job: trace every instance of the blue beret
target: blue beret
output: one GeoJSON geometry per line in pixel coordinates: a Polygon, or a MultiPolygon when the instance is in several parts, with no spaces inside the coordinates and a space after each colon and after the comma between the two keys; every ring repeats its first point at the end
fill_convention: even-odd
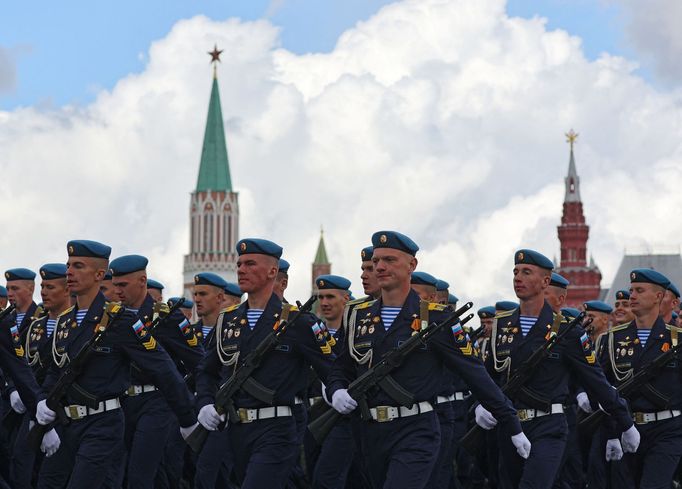
{"type": "Polygon", "coordinates": [[[372,259],[374,250],[373,246],[367,246],[361,250],[361,257],[362,261],[369,261],[372,259]]]}
{"type": "MultiPolygon", "coordinates": [[[[181,305],[181,309],[189,309],[193,308],[194,304],[195,303],[191,300],[186,298],[184,298],[184,302],[182,306],[181,305]]],[[[177,297],[171,297],[167,302],[171,307],[183,297],[179,297],[175,296],[177,297]]]]}
{"type": "Polygon", "coordinates": [[[414,271],[411,276],[411,284],[426,285],[436,287],[438,280],[433,276],[425,272],[421,271],[414,271]]]}
{"type": "Polygon", "coordinates": [[[25,268],[15,268],[5,271],[5,277],[8,282],[18,280],[34,280],[36,276],[35,272],[25,268]]]}
{"type": "Polygon", "coordinates": [[[604,313],[609,314],[613,311],[612,307],[604,302],[596,300],[591,300],[593,301],[588,301],[583,304],[586,311],[591,311],[604,313]]]}
{"type": "Polygon", "coordinates": [[[223,278],[218,275],[214,273],[208,272],[202,272],[194,276],[194,281],[195,285],[210,285],[218,287],[224,290],[228,284],[223,278]]]}
{"type": "Polygon", "coordinates": [[[356,300],[352,293],[349,293],[349,300],[351,301],[356,300]]]}
{"type": "Polygon", "coordinates": [[[87,240],[72,240],[67,243],[68,256],[81,257],[89,257],[109,259],[111,252],[111,247],[95,241],[87,240]]]}
{"type": "Polygon", "coordinates": [[[226,282],[226,287],[225,285],[224,290],[226,294],[240,298],[243,294],[240,288],[237,284],[230,282],[226,282]]]}
{"type": "Polygon", "coordinates": [[[617,301],[618,300],[629,300],[630,298],[630,292],[627,290],[621,290],[617,291],[615,296],[617,301]]]}
{"type": "Polygon", "coordinates": [[[164,289],[164,285],[158,281],[157,281],[153,279],[147,278],[147,288],[153,289],[160,290],[160,291],[164,289]]]}
{"type": "Polygon", "coordinates": [[[352,283],[347,279],[343,277],[336,275],[319,275],[315,280],[316,285],[319,290],[330,289],[335,289],[348,291],[352,283]]]}
{"type": "Polygon", "coordinates": [[[112,275],[110,271],[108,269],[103,279],[104,281],[111,280],[112,280],[112,275]]]}
{"type": "Polygon", "coordinates": [[[480,308],[477,312],[479,318],[494,318],[496,313],[495,307],[493,306],[487,306],[480,308]]]}
{"type": "Polygon", "coordinates": [[[561,309],[561,312],[564,317],[575,319],[576,318],[581,314],[581,311],[575,308],[567,307],[561,309]]]}
{"type": "Polygon", "coordinates": [[[66,277],[67,268],[65,264],[61,263],[50,263],[42,266],[39,271],[42,278],[46,280],[58,279],[62,279],[66,277]]]}
{"type": "Polygon", "coordinates": [[[519,304],[515,302],[511,301],[499,301],[495,303],[495,307],[496,311],[510,311],[515,309],[519,307],[519,304]]]}
{"type": "Polygon", "coordinates": [[[394,231],[380,231],[373,234],[372,239],[372,244],[374,249],[381,248],[390,248],[399,250],[409,254],[415,256],[419,248],[414,241],[405,235],[394,231]]]}
{"type": "Polygon", "coordinates": [[[448,304],[455,304],[459,301],[458,297],[453,294],[449,294],[448,297],[448,304]]]}
{"type": "Polygon", "coordinates": [[[528,264],[537,266],[541,268],[549,270],[553,270],[554,266],[553,262],[548,258],[540,253],[536,251],[528,249],[520,249],[515,254],[515,265],[522,264],[528,264]]]}
{"type": "Polygon", "coordinates": [[[667,277],[660,273],[652,269],[634,269],[630,274],[630,279],[631,283],[650,283],[661,286],[665,289],[669,288],[670,282],[667,277]]]}
{"type": "Polygon", "coordinates": [[[240,240],[237,244],[237,251],[240,256],[244,254],[264,254],[279,259],[281,256],[283,251],[282,247],[271,241],[258,238],[248,238],[240,240]]]}
{"type": "Polygon", "coordinates": [[[670,283],[667,290],[670,290],[675,296],[675,297],[679,299],[680,297],[680,292],[678,288],[671,282],[670,283]]]}
{"type": "MultiPolygon", "coordinates": [[[[113,277],[116,277],[139,271],[145,270],[149,261],[146,257],[139,255],[125,255],[115,259],[110,262],[109,269],[113,277]]],[[[150,286],[148,280],[147,286],[151,288],[150,286]]]]}
{"type": "Polygon", "coordinates": [[[443,280],[439,279],[437,279],[437,281],[436,285],[437,291],[443,291],[448,290],[449,286],[450,286],[449,283],[443,280]]]}
{"type": "Polygon", "coordinates": [[[7,289],[3,286],[0,286],[0,297],[6,298],[7,297],[8,297],[7,289]]]}
{"type": "Polygon", "coordinates": [[[280,258],[279,261],[278,271],[280,272],[287,273],[290,267],[290,263],[287,260],[280,258]]]}
{"type": "Polygon", "coordinates": [[[551,275],[550,285],[553,286],[565,289],[567,289],[570,283],[567,279],[557,273],[553,272],[551,275]]]}

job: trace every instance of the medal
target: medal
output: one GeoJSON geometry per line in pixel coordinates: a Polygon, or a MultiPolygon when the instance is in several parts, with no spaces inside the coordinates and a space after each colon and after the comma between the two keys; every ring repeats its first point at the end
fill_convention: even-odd
{"type": "Polygon", "coordinates": [[[511,344],[514,339],[514,336],[512,335],[510,335],[508,339],[508,343],[511,344]]]}
{"type": "Polygon", "coordinates": [[[376,316],[373,318],[373,322],[375,323],[379,323],[380,321],[380,317],[376,316]]]}
{"type": "Polygon", "coordinates": [[[370,325],[368,329],[368,333],[371,334],[373,334],[375,330],[375,329],[374,325],[370,325]]]}
{"type": "Polygon", "coordinates": [[[234,334],[234,330],[232,329],[228,329],[226,333],[228,339],[232,338],[232,337],[234,334]]]}
{"type": "Polygon", "coordinates": [[[360,332],[360,334],[364,336],[366,333],[368,328],[366,326],[362,326],[360,332]]]}
{"type": "Polygon", "coordinates": [[[632,356],[634,353],[634,348],[630,347],[627,352],[629,356],[632,356]]]}
{"type": "Polygon", "coordinates": [[[234,337],[237,338],[239,337],[241,333],[241,329],[235,329],[234,333],[234,337]]]}

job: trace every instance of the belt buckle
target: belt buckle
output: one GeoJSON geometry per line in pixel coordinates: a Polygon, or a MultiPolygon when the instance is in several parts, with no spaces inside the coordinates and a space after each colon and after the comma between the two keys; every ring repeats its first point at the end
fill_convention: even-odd
{"type": "Polygon", "coordinates": [[[77,420],[81,419],[81,415],[79,413],[78,406],[76,405],[69,405],[68,408],[69,413],[69,417],[73,420],[77,420]]]}
{"type": "Polygon", "coordinates": [[[392,420],[389,416],[389,407],[387,406],[377,406],[376,409],[376,421],[380,423],[385,422],[392,421],[392,420]]]}
{"type": "Polygon", "coordinates": [[[523,422],[528,420],[529,418],[528,414],[528,410],[524,410],[519,410],[517,413],[520,421],[523,422]]]}
{"type": "Polygon", "coordinates": [[[644,418],[644,413],[639,412],[635,412],[634,415],[634,420],[635,424],[645,424],[646,422],[644,418]]]}
{"type": "Polygon", "coordinates": [[[127,395],[131,397],[136,395],[135,389],[133,385],[131,385],[127,390],[127,395]]]}
{"type": "Polygon", "coordinates": [[[254,420],[249,419],[249,417],[248,413],[249,409],[243,408],[239,408],[237,411],[240,419],[240,423],[250,423],[254,420]]]}

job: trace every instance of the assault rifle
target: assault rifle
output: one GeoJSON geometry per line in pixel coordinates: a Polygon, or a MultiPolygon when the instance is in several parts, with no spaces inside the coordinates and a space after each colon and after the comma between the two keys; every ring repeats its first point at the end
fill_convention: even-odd
{"type": "MultiPolygon", "coordinates": [[[[396,369],[400,367],[406,358],[412,351],[425,345],[440,330],[455,323],[468,310],[473,306],[473,302],[469,302],[437,323],[432,323],[425,328],[415,333],[407,340],[385,354],[380,361],[348,385],[348,394],[359,403],[362,420],[372,419],[367,401],[367,397],[370,391],[378,386],[395,401],[404,406],[411,406],[415,403],[413,396],[398,384],[391,375],[396,369]]],[[[310,423],[308,427],[316,442],[321,444],[342,415],[330,406],[326,406],[325,411],[310,423]]],[[[461,326],[472,318],[474,314],[471,314],[461,321],[461,326]]]]}
{"type": "Polygon", "coordinates": [[[0,322],[5,319],[8,315],[15,311],[16,308],[15,304],[10,303],[4,310],[0,311],[0,322]]]}
{"type": "MultiPolygon", "coordinates": [[[[621,384],[616,388],[619,395],[624,398],[628,399],[639,390],[646,387],[646,383],[656,375],[660,369],[673,360],[679,352],[680,345],[678,344],[659,355],[651,361],[646,364],[626,381],[621,384]]],[[[601,423],[608,414],[600,408],[587,416],[577,424],[581,431],[592,433],[601,423]]],[[[658,398],[660,398],[660,393],[653,393],[658,398]]],[[[662,399],[664,402],[668,399],[662,399]]]]}
{"type": "MultiPolygon", "coordinates": [[[[240,417],[235,407],[233,398],[239,390],[243,390],[251,396],[266,404],[273,405],[275,392],[259,383],[252,377],[261,364],[264,357],[281,343],[282,335],[305,313],[309,312],[317,298],[314,294],[303,306],[297,301],[298,310],[288,320],[282,321],[276,331],[274,330],[257,345],[255,349],[248,354],[231,376],[218,390],[215,397],[214,407],[220,415],[227,413],[230,422],[235,423],[240,422],[240,417]]],[[[201,451],[209,432],[199,423],[186,439],[187,444],[197,453],[201,451]]]]}
{"type": "MultiPolygon", "coordinates": [[[[508,380],[501,390],[508,398],[512,399],[518,395],[534,373],[541,362],[548,357],[554,346],[570,332],[573,328],[582,323],[586,313],[583,312],[575,318],[564,328],[559,327],[557,334],[550,334],[549,337],[542,346],[534,351],[520,366],[508,380]]],[[[464,435],[459,444],[470,453],[474,453],[477,448],[483,442],[485,430],[476,424],[464,435]]],[[[582,326],[586,328],[593,321],[589,317],[582,326]]],[[[559,313],[555,318],[555,322],[561,322],[563,318],[559,313]]]]}

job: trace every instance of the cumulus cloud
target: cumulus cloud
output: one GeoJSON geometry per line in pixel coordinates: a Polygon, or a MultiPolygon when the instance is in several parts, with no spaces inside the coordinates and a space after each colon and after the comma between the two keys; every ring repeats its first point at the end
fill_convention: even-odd
{"type": "Polygon", "coordinates": [[[511,297],[512,252],[519,247],[537,248],[551,257],[558,254],[557,230],[569,153],[562,134],[573,126],[581,135],[575,150],[588,223],[592,226],[589,248],[609,283],[627,243],[679,243],[681,221],[664,217],[682,206],[682,196],[674,187],[682,176],[680,93],[658,91],[634,74],[636,62],[605,54],[593,62],[584,57],[580,39],[560,30],[549,31],[544,20],[508,17],[503,0],[408,0],[382,8],[377,14],[342,34],[331,53],[297,55],[280,48],[278,29],[268,22],[214,21],[201,16],[178,22],[166,36],[151,44],[143,72],[127,76],[85,108],[69,106],[46,111],[28,107],[0,114],[0,201],[3,205],[0,266],[32,266],[64,258],[64,242],[82,236],[111,243],[115,255],[134,252],[150,256],[152,276],[168,284],[169,293],[181,292],[182,255],[188,250],[189,194],[195,186],[212,74],[204,52],[216,43],[224,51],[218,71],[233,182],[240,193],[241,235],[266,236],[282,244],[292,265],[289,298],[304,298],[310,292],[310,268],[322,223],[334,272],[351,277],[359,294],[359,252],[377,229],[398,229],[413,237],[422,248],[419,267],[450,281],[457,296],[482,303],[511,297]]]}

